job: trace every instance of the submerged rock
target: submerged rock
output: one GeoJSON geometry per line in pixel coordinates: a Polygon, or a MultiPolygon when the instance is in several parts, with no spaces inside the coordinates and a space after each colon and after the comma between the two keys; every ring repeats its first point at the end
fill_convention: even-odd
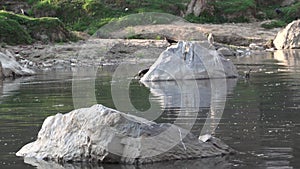
{"type": "Polygon", "coordinates": [[[101,105],[95,105],[89,108],[78,109],[64,115],[60,114],[48,117],[44,122],[38,135],[37,140],[24,146],[15,154],[18,156],[23,156],[26,158],[34,158],[40,160],[50,160],[58,162],[94,162],[126,163],[130,164],[139,163],[146,163],[162,161],[218,156],[231,153],[233,150],[218,139],[213,137],[209,138],[206,142],[200,140],[188,131],[172,124],[166,123],[159,124],[142,118],[120,112],[101,105]]]}
{"type": "Polygon", "coordinates": [[[0,52],[0,61],[2,64],[2,69],[3,77],[7,77],[22,76],[32,75],[36,73],[33,70],[26,68],[22,66],[18,63],[13,55],[8,51],[6,51],[6,54],[0,52]]]}
{"type": "Polygon", "coordinates": [[[300,47],[300,20],[296,20],[288,24],[283,30],[279,31],[275,38],[273,42],[275,47],[278,49],[299,49],[300,47]]]}
{"type": "Polygon", "coordinates": [[[238,76],[237,71],[233,63],[229,61],[220,55],[218,53],[215,49],[210,49],[209,45],[205,44],[201,44],[196,42],[187,42],[181,41],[175,45],[168,48],[163,52],[161,54],[154,64],[150,68],[147,74],[146,73],[140,81],[151,81],[172,80],[195,79],[225,78],[236,77],[238,76]]]}

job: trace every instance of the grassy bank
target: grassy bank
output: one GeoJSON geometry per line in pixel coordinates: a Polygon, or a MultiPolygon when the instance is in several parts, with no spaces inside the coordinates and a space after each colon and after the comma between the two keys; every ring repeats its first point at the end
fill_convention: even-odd
{"type": "MultiPolygon", "coordinates": [[[[45,14],[52,14],[60,18],[70,29],[80,31],[85,31],[92,34],[100,27],[112,20],[131,14],[145,12],[161,12],[168,13],[179,16],[184,13],[190,0],[74,0],[71,2],[67,0],[30,0],[30,2],[33,6],[32,9],[32,13],[36,15],[45,14]]],[[[300,1],[292,5],[280,8],[283,13],[279,15],[275,12],[276,8],[280,7],[282,0],[276,0],[265,1],[257,0],[228,0],[216,1],[212,0],[207,2],[209,6],[211,6],[212,11],[205,11],[198,17],[191,15],[185,17],[186,20],[197,23],[214,23],[237,22],[247,22],[257,20],[275,19],[279,21],[278,23],[274,23],[265,27],[281,26],[290,22],[300,15],[300,1]]]]}
{"type": "Polygon", "coordinates": [[[74,40],[75,38],[65,27],[63,23],[57,18],[46,17],[38,18],[34,18],[5,11],[1,10],[0,13],[0,42],[5,43],[10,45],[23,44],[30,44],[36,41],[41,41],[46,43],[51,42],[59,42],[71,40],[74,40]]]}
{"type": "MultiPolygon", "coordinates": [[[[50,41],[60,41],[71,38],[62,34],[68,34],[66,29],[74,31],[83,31],[89,34],[93,34],[101,27],[109,22],[131,14],[146,12],[160,12],[172,14],[180,17],[186,11],[189,0],[71,0],[13,0],[11,1],[29,4],[27,11],[30,16],[38,18],[43,16],[56,17],[58,18],[46,18],[36,19],[20,15],[9,14],[3,11],[0,13],[1,33],[1,41],[7,41],[12,44],[25,43],[31,43],[37,40],[50,41]],[[65,32],[61,34],[61,38],[53,37],[51,35],[54,31],[51,32],[52,29],[56,31],[65,32]],[[46,36],[41,37],[37,37],[35,32],[41,32],[46,36]],[[12,34],[14,32],[19,37],[17,41],[12,34]]],[[[264,25],[265,28],[281,27],[300,17],[300,1],[286,7],[281,7],[282,0],[272,0],[268,1],[256,0],[224,0],[220,1],[212,0],[207,2],[211,10],[202,12],[199,17],[192,15],[184,16],[186,20],[196,23],[212,23],[243,22],[258,21],[274,19],[273,21],[264,25]],[[275,9],[280,7],[281,15],[276,13],[275,9]]],[[[9,8],[2,5],[2,8],[9,8]]]]}

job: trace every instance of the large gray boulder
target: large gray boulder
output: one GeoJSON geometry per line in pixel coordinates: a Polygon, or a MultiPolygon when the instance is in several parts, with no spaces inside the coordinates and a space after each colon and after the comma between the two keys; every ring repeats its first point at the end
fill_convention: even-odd
{"type": "Polygon", "coordinates": [[[166,123],[158,124],[136,116],[126,114],[106,107],[101,105],[95,105],[89,108],[78,109],[64,115],[60,114],[48,117],[44,122],[41,129],[38,134],[37,140],[22,147],[15,155],[27,158],[33,158],[39,160],[49,160],[59,162],[93,162],[97,163],[102,162],[125,163],[133,164],[134,163],[146,163],[162,161],[218,156],[230,153],[234,151],[215,137],[206,137],[202,141],[188,131],[184,129],[171,124],[166,123]]]}
{"type": "Polygon", "coordinates": [[[154,64],[150,68],[148,72],[141,78],[141,81],[154,81],[175,80],[198,79],[224,78],[237,77],[238,75],[237,71],[233,63],[220,55],[218,53],[213,46],[206,43],[190,42],[180,41],[175,45],[168,48],[163,52],[161,54],[154,64]]]}
{"type": "Polygon", "coordinates": [[[33,70],[26,68],[22,66],[18,63],[13,55],[8,51],[7,50],[5,54],[1,52],[0,53],[0,61],[2,64],[2,73],[3,77],[19,76],[23,76],[32,75],[36,73],[33,70]]]}
{"type": "Polygon", "coordinates": [[[300,47],[300,20],[296,20],[288,24],[283,30],[279,31],[275,38],[273,42],[276,49],[299,49],[300,47]]]}

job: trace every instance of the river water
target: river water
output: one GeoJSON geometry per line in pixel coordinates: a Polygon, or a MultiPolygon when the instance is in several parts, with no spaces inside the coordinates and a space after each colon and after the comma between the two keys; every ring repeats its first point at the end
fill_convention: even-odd
{"type": "MultiPolygon", "coordinates": [[[[224,111],[215,131],[214,135],[239,152],[235,155],[213,158],[165,162],[138,166],[110,164],[96,165],[65,164],[64,166],[54,165],[39,165],[39,169],[52,168],[102,168],[106,169],[113,168],[155,168],[159,169],[170,168],[207,168],[211,169],[238,168],[246,169],[250,168],[265,169],[295,169],[300,168],[300,66],[300,51],[292,50],[292,51],[258,54],[251,56],[230,58],[236,65],[241,75],[251,68],[252,70],[250,79],[228,79],[226,101],[224,111]]],[[[90,70],[61,70],[44,72],[36,76],[4,81],[0,88],[0,168],[11,169],[37,168],[24,162],[23,158],[16,157],[15,153],[24,145],[35,140],[38,132],[45,118],[50,115],[69,112],[75,108],[87,106],[94,103],[99,103],[112,108],[116,107],[112,93],[112,88],[118,84],[112,77],[113,73],[117,68],[114,66],[105,66],[94,70],[89,74],[90,70]],[[83,91],[92,91],[86,93],[83,91]],[[89,97],[93,98],[87,101],[89,97]]],[[[161,113],[146,118],[152,118],[159,122],[172,122],[179,119],[181,126],[189,121],[178,115],[182,107],[178,106],[180,99],[180,93],[176,93],[176,84],[169,83],[155,86],[151,90],[135,81],[131,81],[127,91],[132,103],[137,110],[144,111],[155,105],[161,108],[161,113]],[[169,95],[173,97],[164,97],[169,95]]],[[[201,97],[210,95],[211,80],[196,81],[199,87],[200,99],[199,110],[195,116],[196,120],[192,130],[195,134],[199,134],[208,114],[210,105],[210,98],[201,97]]]]}

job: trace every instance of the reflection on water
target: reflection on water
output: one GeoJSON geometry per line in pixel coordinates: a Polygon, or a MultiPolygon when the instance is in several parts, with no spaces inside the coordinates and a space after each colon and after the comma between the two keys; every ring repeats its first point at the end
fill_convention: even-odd
{"type": "MultiPolygon", "coordinates": [[[[140,166],[109,164],[98,165],[76,164],[67,164],[63,166],[51,163],[37,163],[27,159],[27,163],[34,164],[40,169],[53,168],[177,168],[245,168],[256,168],[260,169],[271,168],[300,168],[300,78],[299,51],[294,50],[290,51],[278,51],[263,55],[235,58],[231,58],[241,74],[251,68],[253,72],[250,79],[227,80],[226,85],[227,90],[225,108],[218,126],[214,134],[240,153],[236,155],[225,157],[158,163],[140,166]]],[[[93,102],[97,102],[109,107],[115,108],[111,94],[111,87],[120,83],[112,80],[112,75],[115,68],[104,67],[96,71],[96,79],[91,75],[91,71],[80,71],[74,74],[70,70],[54,72],[48,72],[29,78],[4,81],[0,88],[0,168],[11,168],[15,169],[36,168],[31,165],[24,163],[22,158],[17,158],[14,153],[25,144],[34,140],[44,119],[49,115],[68,112],[74,108],[72,90],[82,91],[81,87],[75,84],[83,84],[92,82],[95,87],[93,102]]],[[[131,81],[128,90],[130,99],[134,109],[130,109],[125,112],[149,118],[153,118],[158,122],[171,122],[187,128],[192,127],[192,132],[199,134],[207,119],[218,119],[215,112],[210,109],[213,102],[219,102],[212,97],[212,80],[197,81],[197,88],[189,84],[182,86],[191,86],[184,89],[174,82],[150,83],[147,88],[136,81],[131,81]],[[141,114],[152,106],[157,106],[159,110],[158,114],[141,114]],[[193,119],[194,125],[189,124],[193,119]],[[185,111],[188,110],[195,110],[196,107],[197,111],[185,111]],[[201,102],[195,102],[198,98],[201,102]]],[[[84,98],[90,94],[78,92],[76,96],[77,101],[84,98]]],[[[119,96],[121,100],[127,98],[119,96]]]]}
{"type": "Polygon", "coordinates": [[[59,164],[52,162],[47,162],[45,161],[39,162],[34,159],[29,158],[25,159],[25,162],[32,165],[37,167],[39,169],[70,169],[68,168],[77,169],[91,169],[89,168],[96,169],[151,169],[156,168],[161,169],[159,168],[166,169],[196,169],[200,168],[207,169],[224,169],[229,167],[230,165],[226,158],[222,157],[218,157],[214,158],[208,158],[193,160],[181,160],[165,162],[149,164],[147,164],[136,166],[132,165],[116,164],[81,164],[76,163],[70,164],[64,164],[64,167],[59,164]]]}

